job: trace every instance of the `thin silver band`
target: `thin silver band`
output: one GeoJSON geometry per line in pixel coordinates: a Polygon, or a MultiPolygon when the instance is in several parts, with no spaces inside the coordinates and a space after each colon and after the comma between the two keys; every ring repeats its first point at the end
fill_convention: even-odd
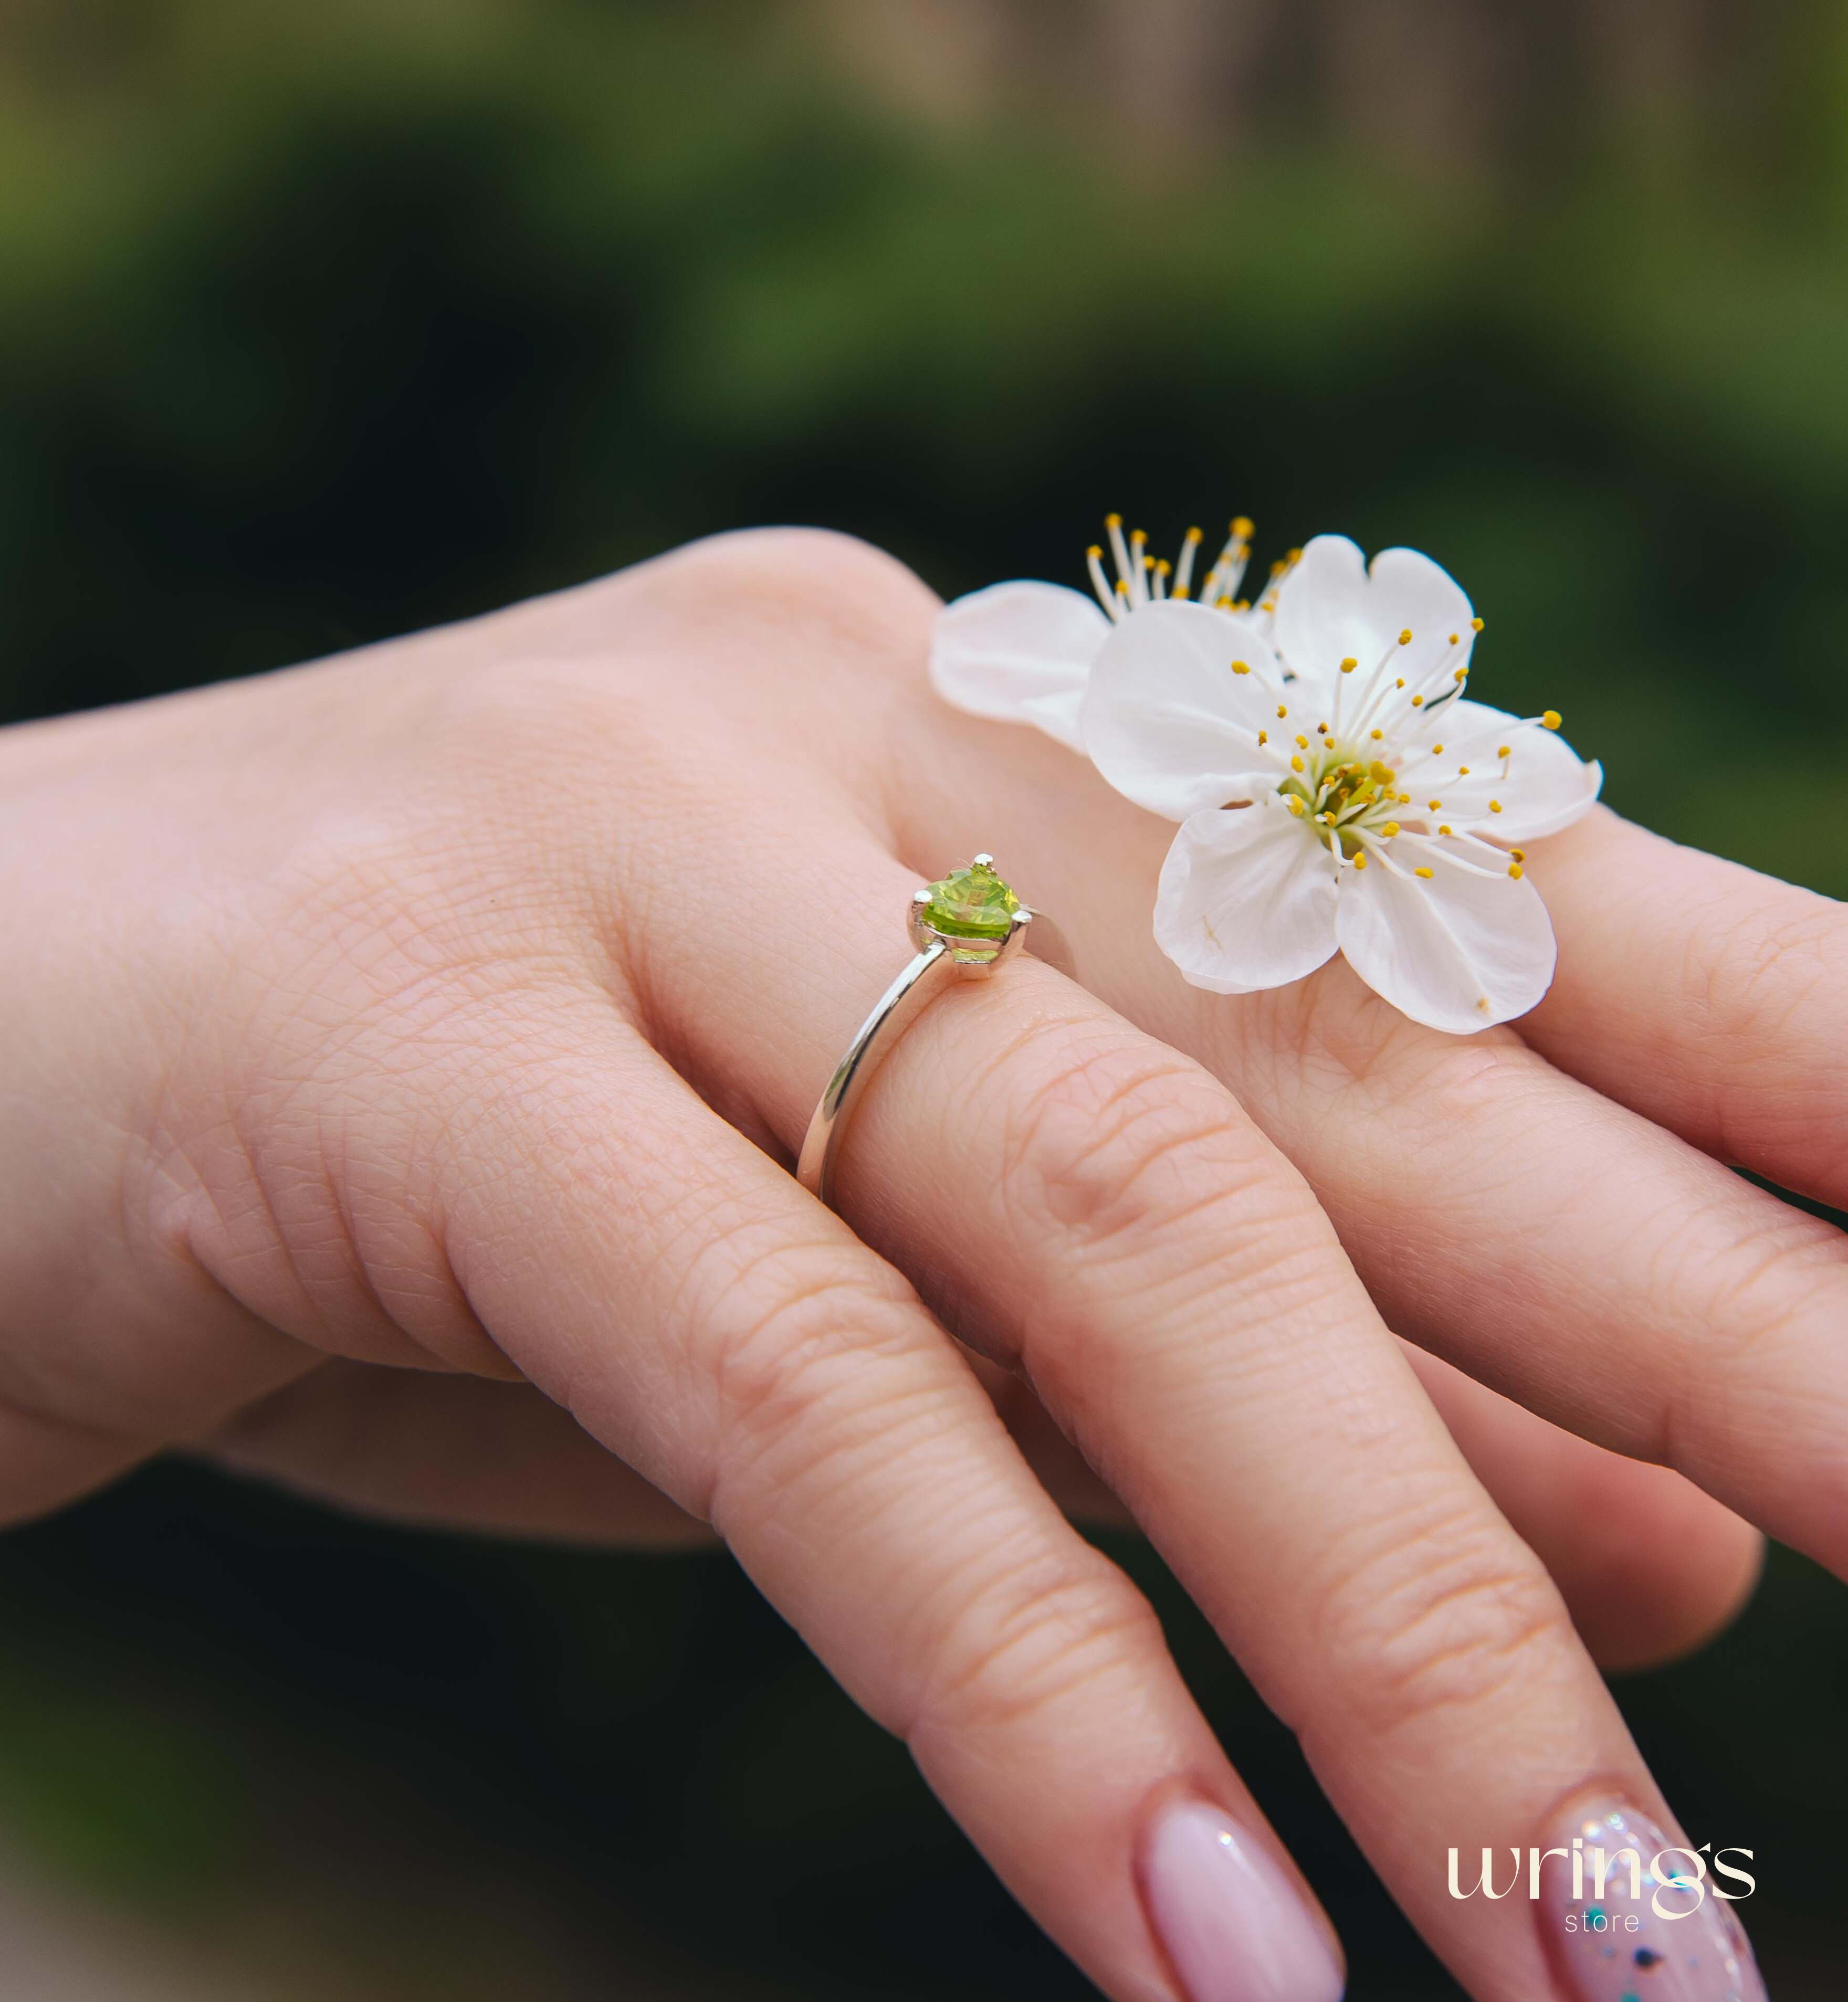
{"type": "MultiPolygon", "coordinates": [[[[865,1020],[833,1072],[809,1123],[797,1165],[798,1179],[806,1190],[833,1208],[833,1176],[838,1148],[860,1097],[880,1063],[906,1030],[941,990],[962,978],[986,978],[1024,948],[1036,914],[1024,907],[1012,913],[1006,935],[992,940],[938,933],[925,922],[924,912],[931,900],[930,891],[921,888],[913,898],[908,928],[918,954],[893,982],[865,1020]]],[[[1041,919],[1039,930],[1051,935],[1050,924],[1041,919]]],[[[978,864],[990,865],[991,857],[976,857],[978,864]]]]}

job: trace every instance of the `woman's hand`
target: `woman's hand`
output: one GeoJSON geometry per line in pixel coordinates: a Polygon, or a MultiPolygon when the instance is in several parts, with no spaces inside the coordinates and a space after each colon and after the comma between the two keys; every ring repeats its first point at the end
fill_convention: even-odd
{"type": "MultiPolygon", "coordinates": [[[[943,710],[924,686],[929,595],[881,558],[830,538],[777,534],[722,542],[498,617],[263,681],[12,733],[0,750],[0,842],[16,862],[0,1013],[9,1056],[0,1163],[13,1198],[0,1231],[0,1508],[16,1517],[66,1498],[167,1443],[215,1437],[230,1456],[384,1508],[591,1535],[634,1519],[639,1491],[561,1413],[689,1515],[709,1519],[857,1698],[908,1740],[933,1784],[1040,1920],[1116,1997],[1332,1997],[1338,1979],[1326,1930],[1179,1682],[1144,1602],[1060,1515],[983,1387],[1017,1374],[1158,1545],[1273,1705],[1407,1910],[1484,2002],[1565,1993],[1526,1899],[1453,1900],[1447,1855],[1569,1840],[1575,1800],[1665,1812],[1546,1570],[1478,1484],[1432,1400],[1617,1656],[1691,1640],[1737,1601],[1756,1562],[1751,1533],[1673,1477],[1563,1437],[1389,1334],[1362,1278],[1399,1329],[1594,1437],[1669,1461],[1836,1562],[1828,1323],[1848,1281],[1833,1238],[1614,1101],[1626,1097],[1703,1143],[1742,1131],[1720,1074],[1736,1052],[1814,1083],[1807,1017],[1776,1003],[1769,960],[1736,999],[1651,978],[1696,950],[1658,891],[1646,964],[1598,936],[1597,846],[1648,841],[1605,818],[1535,857],[1561,932],[1563,982],[1532,1030],[1452,1042],[1395,1017],[1338,966],[1286,992],[1229,1003],[1183,987],[1148,936],[1154,876],[1167,835],[1051,743],[943,710]],[[843,1153],[840,1222],[784,1172],[823,1080],[907,953],[902,917],[914,888],[985,847],[1071,939],[1081,987],[1029,959],[934,1003],[876,1077],[843,1153]],[[1599,1093],[1570,1076],[1623,1050],[1599,1093]]],[[[1752,1159],[1783,1181],[1829,1187],[1791,1100],[1752,1159]]],[[[1071,1500],[1086,1488],[1026,1398],[1002,1393],[1016,1432],[1071,1500]]],[[[1784,935],[1776,889],[1744,877],[1733,934],[1784,935]]]]}

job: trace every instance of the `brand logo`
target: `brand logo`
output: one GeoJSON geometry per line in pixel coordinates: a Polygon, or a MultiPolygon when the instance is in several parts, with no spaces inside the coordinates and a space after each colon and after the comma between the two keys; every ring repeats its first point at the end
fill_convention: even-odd
{"type": "Polygon", "coordinates": [[[1637,1930],[1641,1922],[1636,1908],[1646,1903],[1658,1917],[1668,1922],[1692,1917],[1710,1896],[1729,1903],[1742,1901],[1756,1890],[1756,1878],[1725,1858],[1755,1859],[1753,1850],[1736,1847],[1668,1847],[1647,1857],[1634,1845],[1608,1850],[1574,1836],[1570,1849],[1510,1849],[1512,1868],[1504,1886],[1497,1887],[1497,1851],[1485,1847],[1476,1882],[1464,1889],[1460,1851],[1454,1847],[1448,1850],[1448,1891],[1453,1899],[1466,1899],[1479,1895],[1494,1902],[1512,1896],[1525,1882],[1526,1896],[1536,1902],[1542,1896],[1542,1866],[1556,1858],[1571,1868],[1573,1910],[1566,1915],[1567,1931],[1637,1930]]]}

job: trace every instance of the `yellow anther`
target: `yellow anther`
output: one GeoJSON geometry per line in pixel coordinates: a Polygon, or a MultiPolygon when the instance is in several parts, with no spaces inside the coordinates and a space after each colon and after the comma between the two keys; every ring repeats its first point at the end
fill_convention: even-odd
{"type": "Polygon", "coordinates": [[[1222,595],[1216,600],[1217,609],[1230,611],[1235,609],[1232,601],[1225,596],[1222,595]]]}
{"type": "Polygon", "coordinates": [[[1120,514],[1113,512],[1106,515],[1105,518],[1106,528],[1120,528],[1123,518],[1120,514]]]}
{"type": "Polygon", "coordinates": [[[1242,675],[1249,674],[1251,671],[1248,664],[1242,661],[1235,660],[1231,663],[1231,671],[1235,675],[1242,675]]]}
{"type": "Polygon", "coordinates": [[[1511,861],[1507,873],[1511,878],[1519,880],[1523,877],[1523,870],[1521,864],[1515,861],[1511,861]]]}
{"type": "Polygon", "coordinates": [[[1306,768],[1302,757],[1299,755],[1293,755],[1290,761],[1292,769],[1298,774],[1303,773],[1306,768]]]}
{"type": "Polygon", "coordinates": [[[1343,674],[1352,673],[1357,668],[1357,661],[1351,656],[1343,659],[1340,664],[1340,669],[1343,674]]]}
{"type": "Polygon", "coordinates": [[[1396,821],[1389,821],[1383,825],[1381,831],[1384,836],[1389,838],[1396,836],[1400,832],[1399,824],[1396,821]]]}
{"type": "Polygon", "coordinates": [[[1410,629],[1403,629],[1399,637],[1398,644],[1403,647],[1410,644],[1413,637],[1410,629]]]}
{"type": "Polygon", "coordinates": [[[1434,871],[1428,867],[1419,867],[1415,869],[1413,873],[1418,877],[1427,880],[1433,879],[1434,871]]]}
{"type": "Polygon", "coordinates": [[[1203,539],[1203,531],[1196,526],[1189,528],[1185,539],[1187,542],[1198,544],[1203,539]]]}
{"type": "Polygon", "coordinates": [[[1140,546],[1147,541],[1146,532],[1137,528],[1131,532],[1130,540],[1132,546],[1140,546]]]}
{"type": "Polygon", "coordinates": [[[1165,560],[1161,560],[1156,563],[1155,567],[1158,574],[1163,577],[1168,576],[1171,573],[1172,565],[1165,560]]]}
{"type": "Polygon", "coordinates": [[[1454,671],[1453,679],[1460,684],[1467,679],[1468,669],[1465,668],[1460,667],[1454,671]]]}
{"type": "Polygon", "coordinates": [[[1239,540],[1248,540],[1255,533],[1255,523],[1249,518],[1242,515],[1233,519],[1230,525],[1231,534],[1239,540]]]}
{"type": "Polygon", "coordinates": [[[1398,678],[1396,681],[1396,688],[1403,689],[1406,685],[1403,678],[1398,678]]]}
{"type": "Polygon", "coordinates": [[[1484,628],[1484,621],[1480,616],[1472,618],[1470,623],[1473,630],[1479,633],[1484,628]]]}
{"type": "Polygon", "coordinates": [[[1316,727],[1318,734],[1325,735],[1328,734],[1329,726],[1326,722],[1319,722],[1316,727]]]}
{"type": "Polygon", "coordinates": [[[1268,734],[1266,731],[1260,730],[1258,734],[1257,741],[1261,746],[1268,743],[1268,734]]]}
{"type": "Polygon", "coordinates": [[[1433,746],[1433,755],[1441,755],[1445,746],[1440,743],[1433,746]]]}
{"type": "Polygon", "coordinates": [[[1511,747],[1504,744],[1497,748],[1497,755],[1498,758],[1505,759],[1511,755],[1511,747]]]}
{"type": "Polygon", "coordinates": [[[1273,577],[1280,576],[1287,567],[1286,563],[1281,559],[1272,561],[1270,570],[1270,574],[1273,577]]]}
{"type": "Polygon", "coordinates": [[[1305,736],[1299,733],[1294,739],[1299,748],[1306,750],[1308,747],[1308,738],[1305,736]]]}
{"type": "Polygon", "coordinates": [[[1415,708],[1422,706],[1425,698],[1421,695],[1416,695],[1412,699],[1411,706],[1415,708]]]}
{"type": "Polygon", "coordinates": [[[1367,858],[1364,852],[1359,852],[1353,857],[1353,866],[1357,870],[1364,870],[1367,865],[1367,858]]]}
{"type": "Polygon", "coordinates": [[[1126,581],[1120,578],[1116,582],[1115,588],[1117,594],[1127,598],[1128,593],[1128,586],[1126,581]]]}
{"type": "Polygon", "coordinates": [[[1491,812],[1499,814],[1503,810],[1498,800],[1491,800],[1489,803],[1491,812]]]}
{"type": "Polygon", "coordinates": [[[1391,769],[1376,759],[1368,768],[1368,776],[1377,785],[1384,786],[1390,784],[1396,775],[1391,769]]]}
{"type": "Polygon", "coordinates": [[[1428,802],[1430,810],[1434,811],[1439,810],[1441,804],[1440,800],[1434,798],[1428,802]]]}
{"type": "Polygon", "coordinates": [[[1093,545],[1089,546],[1086,553],[1088,559],[1101,560],[1103,552],[1101,546],[1093,545]]]}
{"type": "Polygon", "coordinates": [[[1267,598],[1262,602],[1260,608],[1263,612],[1273,613],[1276,609],[1276,600],[1273,598],[1267,598]]]}
{"type": "Polygon", "coordinates": [[[1518,863],[1525,862],[1525,851],[1518,846],[1509,850],[1512,859],[1518,863]]]}
{"type": "Polygon", "coordinates": [[[1470,768],[1465,766],[1458,767],[1458,774],[1459,777],[1469,776],[1470,768]]]}
{"type": "Polygon", "coordinates": [[[1301,817],[1305,811],[1304,803],[1299,797],[1294,794],[1286,795],[1287,807],[1294,816],[1301,817]]]}
{"type": "Polygon", "coordinates": [[[1383,738],[1383,731],[1377,727],[1371,730],[1370,733],[1370,737],[1372,741],[1381,741],[1383,738]]]}
{"type": "Polygon", "coordinates": [[[1410,794],[1405,793],[1401,793],[1396,795],[1396,803],[1401,804],[1410,804],[1410,794]]]}
{"type": "Polygon", "coordinates": [[[1279,719],[1286,718],[1288,712],[1286,706],[1280,704],[1277,706],[1277,714],[1279,719]]]}
{"type": "Polygon", "coordinates": [[[1449,636],[1448,644],[1454,647],[1460,644],[1460,636],[1454,633],[1449,636]]]}
{"type": "Polygon", "coordinates": [[[1549,730],[1557,731],[1561,726],[1563,719],[1560,713],[1556,710],[1549,710],[1543,713],[1540,720],[1543,727],[1549,730]]]}
{"type": "Polygon", "coordinates": [[[1440,825],[1438,832],[1441,836],[1450,836],[1452,832],[1452,828],[1448,825],[1440,825]]]}

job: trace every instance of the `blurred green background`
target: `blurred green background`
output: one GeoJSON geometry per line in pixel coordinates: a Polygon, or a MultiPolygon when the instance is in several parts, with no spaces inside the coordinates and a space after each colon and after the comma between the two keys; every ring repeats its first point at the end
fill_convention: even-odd
{"type": "MultiPolygon", "coordinates": [[[[1017,574],[1081,582],[1081,552],[1111,506],[1170,538],[1248,510],[1266,555],[1325,527],[1427,549],[1458,574],[1490,619],[1482,693],[1517,710],[1556,704],[1620,807],[1652,825],[1839,895],[1848,891],[1848,820],[1801,776],[1847,760],[1848,11],[1828,0],[0,0],[0,709],[26,717],[262,669],[570,583],[707,531],[773,519],[829,523],[893,549],[945,594],[1017,574]]],[[[997,1890],[890,1743],[857,1715],[725,1559],[561,1554],[376,1529],[176,1465],[0,1542],[0,1854],[27,1902],[0,1908],[0,1993],[16,1924],[86,1939],[199,2002],[239,1997],[1077,1997],[1089,1992],[997,1890]]],[[[1831,1815],[1848,1788],[1848,1596],[1783,1555],[1742,1625],[1693,1664],[1623,1683],[1619,1694],[1695,1836],[1755,1847],[1762,1892],[1746,1911],[1777,1996],[1838,1996],[1840,1917],[1831,1815]]],[[[1126,1543],[1203,1701],[1347,1934],[1358,1999],[1453,1994],[1375,1889],[1273,1725],[1147,1554],[1126,1543]]],[[[96,1976],[96,2002],[154,1993],[96,1976]]]]}

